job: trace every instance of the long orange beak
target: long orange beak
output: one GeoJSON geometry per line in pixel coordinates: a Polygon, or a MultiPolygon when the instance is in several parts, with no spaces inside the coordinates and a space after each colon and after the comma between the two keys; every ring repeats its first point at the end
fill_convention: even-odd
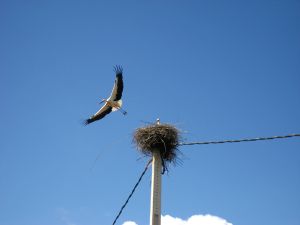
{"type": "Polygon", "coordinates": [[[102,103],[107,101],[105,100],[104,98],[103,101],[102,99],[100,103],[99,101],[99,104],[103,104],[102,103]]]}

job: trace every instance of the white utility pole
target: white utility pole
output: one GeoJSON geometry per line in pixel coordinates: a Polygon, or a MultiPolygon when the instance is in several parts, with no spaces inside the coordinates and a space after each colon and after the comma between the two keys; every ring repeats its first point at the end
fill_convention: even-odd
{"type": "MultiPolygon", "coordinates": [[[[150,225],[161,225],[161,179],[162,161],[159,148],[152,152],[152,177],[151,192],[150,221],[150,225]]],[[[159,119],[157,119],[157,125],[161,124],[160,123],[159,119]]]]}

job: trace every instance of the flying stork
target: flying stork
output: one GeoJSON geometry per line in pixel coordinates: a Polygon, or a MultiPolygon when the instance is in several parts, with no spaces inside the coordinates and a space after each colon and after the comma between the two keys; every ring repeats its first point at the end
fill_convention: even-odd
{"type": "Polygon", "coordinates": [[[84,124],[87,125],[93,122],[101,119],[111,112],[119,110],[125,115],[128,113],[122,109],[122,100],[121,100],[123,89],[123,78],[122,74],[123,70],[121,66],[115,66],[114,69],[116,76],[113,88],[110,97],[107,99],[102,99],[102,101],[98,104],[105,102],[105,103],[98,112],[97,112],[88,119],[84,120],[84,124]]]}

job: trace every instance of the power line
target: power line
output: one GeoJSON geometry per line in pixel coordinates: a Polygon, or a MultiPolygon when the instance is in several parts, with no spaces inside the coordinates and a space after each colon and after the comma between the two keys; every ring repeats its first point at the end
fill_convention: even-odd
{"type": "Polygon", "coordinates": [[[232,143],[243,142],[260,141],[268,140],[279,139],[295,137],[300,137],[300,134],[288,134],[290,135],[278,136],[267,137],[249,138],[245,139],[231,140],[211,141],[199,142],[185,142],[179,143],[180,146],[185,145],[197,145],[214,144],[232,143]]]}
{"type": "Polygon", "coordinates": [[[147,164],[144,170],[140,176],[137,182],[131,192],[127,199],[121,208],[112,225],[114,225],[122,213],[123,210],[127,205],[129,201],[136,189],[140,183],[148,168],[152,161],[152,158],[147,164]]]}

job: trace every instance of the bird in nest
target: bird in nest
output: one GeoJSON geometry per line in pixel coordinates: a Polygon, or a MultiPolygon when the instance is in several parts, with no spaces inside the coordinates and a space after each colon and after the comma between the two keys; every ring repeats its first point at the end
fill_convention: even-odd
{"type": "Polygon", "coordinates": [[[87,125],[103,118],[110,113],[118,110],[124,115],[128,114],[127,113],[122,107],[122,98],[121,100],[123,89],[123,70],[121,66],[115,66],[114,69],[116,76],[113,88],[110,96],[106,99],[102,99],[102,101],[98,104],[104,103],[104,104],[100,109],[99,111],[98,111],[88,119],[84,120],[84,124],[87,125]]]}

